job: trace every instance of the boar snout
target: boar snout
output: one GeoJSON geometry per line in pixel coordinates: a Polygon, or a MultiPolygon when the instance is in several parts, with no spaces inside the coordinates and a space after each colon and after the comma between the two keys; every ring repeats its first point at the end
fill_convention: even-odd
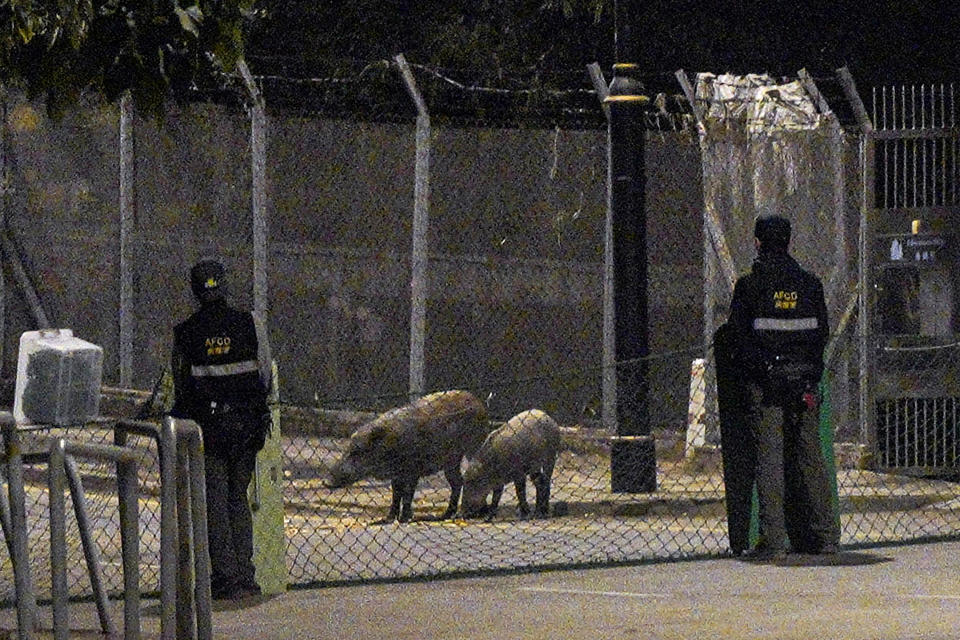
{"type": "Polygon", "coordinates": [[[355,466],[344,461],[334,465],[330,470],[330,476],[324,485],[330,489],[337,489],[345,487],[355,482],[359,479],[360,475],[355,466]]]}

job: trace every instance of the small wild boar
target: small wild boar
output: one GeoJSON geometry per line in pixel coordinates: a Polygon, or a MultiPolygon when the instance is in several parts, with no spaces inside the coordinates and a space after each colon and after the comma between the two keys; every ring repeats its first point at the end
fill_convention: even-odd
{"type": "Polygon", "coordinates": [[[489,432],[485,405],[471,393],[459,389],[430,394],[404,406],[387,411],[356,430],[351,436],[348,448],[332,467],[329,488],[341,488],[367,477],[391,480],[392,502],[386,521],[396,520],[403,522],[411,520],[413,496],[420,477],[443,471],[451,489],[449,504],[441,519],[451,518],[457,512],[463,481],[460,467],[463,457],[474,454],[489,432]]]}
{"type": "Polygon", "coordinates": [[[513,481],[516,492],[519,512],[523,517],[529,515],[529,507],[526,500],[526,476],[530,477],[536,489],[536,516],[548,517],[551,479],[561,441],[559,427],[549,415],[538,409],[531,409],[516,415],[488,435],[475,455],[469,462],[464,475],[463,512],[466,517],[479,517],[486,514],[489,521],[495,516],[506,482],[513,481]],[[486,507],[486,497],[493,490],[491,506],[486,507]]]}

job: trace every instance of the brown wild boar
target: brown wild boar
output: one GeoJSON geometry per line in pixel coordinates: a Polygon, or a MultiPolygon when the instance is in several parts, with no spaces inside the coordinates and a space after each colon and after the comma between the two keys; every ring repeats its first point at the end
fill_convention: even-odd
{"type": "Polygon", "coordinates": [[[486,514],[489,521],[495,516],[506,483],[512,481],[515,487],[520,515],[525,517],[530,513],[526,498],[526,476],[530,477],[536,489],[536,516],[548,517],[551,479],[561,441],[559,427],[549,415],[539,409],[531,409],[514,416],[500,427],[489,434],[477,452],[468,463],[464,476],[463,512],[466,517],[479,517],[486,514]],[[486,496],[493,490],[491,506],[486,506],[486,496]]]}
{"type": "Polygon", "coordinates": [[[347,449],[331,468],[330,488],[340,488],[367,477],[391,480],[392,502],[386,521],[396,520],[403,522],[412,520],[412,501],[419,478],[442,470],[451,489],[449,504],[441,519],[451,518],[457,512],[463,481],[460,467],[462,459],[476,451],[489,431],[485,405],[471,393],[459,389],[430,394],[401,407],[386,411],[352,433],[347,449]]]}

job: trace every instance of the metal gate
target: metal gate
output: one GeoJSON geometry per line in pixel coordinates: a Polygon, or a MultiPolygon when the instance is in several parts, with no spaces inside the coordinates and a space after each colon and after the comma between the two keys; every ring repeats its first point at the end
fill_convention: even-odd
{"type": "Polygon", "coordinates": [[[957,473],[957,434],[960,399],[960,183],[958,114],[953,84],[882,86],[873,89],[871,113],[865,127],[863,154],[864,182],[861,294],[866,292],[867,312],[860,325],[862,362],[862,414],[874,439],[878,468],[923,475],[941,475],[957,473]]]}

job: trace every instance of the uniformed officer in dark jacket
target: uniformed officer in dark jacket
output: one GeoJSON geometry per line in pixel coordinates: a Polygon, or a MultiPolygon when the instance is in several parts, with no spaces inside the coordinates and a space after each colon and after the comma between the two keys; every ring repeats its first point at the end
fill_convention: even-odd
{"type": "Polygon", "coordinates": [[[787,251],[791,234],[790,221],[778,216],[762,216],[756,220],[754,235],[758,254],[750,273],[741,277],[735,285],[729,321],[736,340],[740,365],[747,382],[748,401],[745,419],[753,431],[756,450],[756,472],[761,538],[752,554],[759,557],[781,557],[787,550],[787,534],[795,551],[811,553],[835,553],[840,533],[833,512],[830,489],[820,445],[818,383],[823,372],[823,352],[830,332],[822,284],[817,277],[802,269],[787,251]]]}
{"type": "Polygon", "coordinates": [[[252,313],[235,310],[224,299],[224,268],[218,261],[204,260],[195,265],[190,272],[191,287],[200,309],[175,328],[172,360],[175,400],[171,415],[196,420],[203,433],[212,593],[214,598],[232,598],[261,592],[254,579],[252,521],[247,492],[254,470],[256,454],[263,447],[269,423],[267,396],[271,381],[269,345],[263,325],[252,313]]]}

